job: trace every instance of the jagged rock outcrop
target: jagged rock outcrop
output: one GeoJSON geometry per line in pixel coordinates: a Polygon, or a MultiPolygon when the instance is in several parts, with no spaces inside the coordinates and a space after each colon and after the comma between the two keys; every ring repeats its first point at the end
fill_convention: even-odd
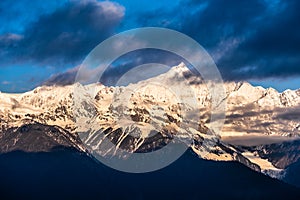
{"type": "MultiPolygon", "coordinates": [[[[282,94],[271,88],[255,87],[245,82],[224,82],[225,96],[221,101],[226,101],[225,123],[221,133],[215,133],[210,127],[212,108],[212,97],[206,84],[200,77],[193,75],[183,63],[161,75],[123,87],[108,87],[98,83],[83,86],[78,83],[66,86],[42,86],[22,94],[10,94],[0,93],[0,113],[1,151],[5,152],[16,149],[44,151],[57,145],[74,146],[84,151],[86,150],[82,142],[92,149],[97,149],[101,144],[101,137],[106,137],[115,145],[130,152],[144,152],[153,151],[162,147],[172,141],[175,136],[184,142],[188,138],[192,139],[191,148],[202,158],[214,160],[235,160],[243,163],[256,171],[270,171],[279,170],[296,161],[296,154],[293,158],[289,158],[290,154],[281,155],[280,146],[273,145],[267,146],[246,148],[233,145],[223,142],[223,138],[229,136],[258,135],[281,136],[285,138],[298,138],[300,130],[299,116],[300,102],[300,90],[286,90],[282,94]],[[34,142],[28,147],[22,146],[21,141],[32,141],[34,142]],[[34,124],[27,124],[23,121],[30,121],[34,124]],[[39,134],[37,129],[42,130],[43,134],[39,134]],[[46,142],[49,137],[53,139],[46,142]],[[275,159],[274,154],[278,155],[275,159]]],[[[290,147],[296,151],[298,147],[290,147]]]]}

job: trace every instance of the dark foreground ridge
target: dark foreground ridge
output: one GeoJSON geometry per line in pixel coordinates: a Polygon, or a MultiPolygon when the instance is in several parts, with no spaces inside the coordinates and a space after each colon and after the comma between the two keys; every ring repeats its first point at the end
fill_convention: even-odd
{"type": "Polygon", "coordinates": [[[220,162],[208,161],[200,159],[191,151],[187,151],[182,157],[168,167],[154,172],[142,174],[132,174],[120,172],[107,167],[73,148],[67,148],[63,147],[54,149],[50,152],[45,152],[33,153],[18,151],[2,154],[0,156],[0,198],[3,199],[284,199],[300,199],[300,189],[281,182],[254,171],[236,162],[220,162]]]}

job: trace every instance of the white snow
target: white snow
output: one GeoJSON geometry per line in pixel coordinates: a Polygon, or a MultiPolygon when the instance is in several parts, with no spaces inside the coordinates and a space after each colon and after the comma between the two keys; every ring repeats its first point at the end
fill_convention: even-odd
{"type": "MultiPolygon", "coordinates": [[[[179,66],[173,67],[165,73],[134,84],[130,84],[126,87],[107,87],[99,83],[82,86],[78,83],[67,86],[42,86],[22,94],[12,94],[0,93],[0,109],[1,123],[7,126],[20,125],[24,119],[34,120],[46,124],[59,126],[63,128],[68,127],[71,132],[112,127],[112,128],[136,126],[142,131],[142,137],[146,138],[151,130],[171,129],[186,137],[190,134],[200,136],[206,139],[212,139],[210,135],[197,131],[200,120],[206,127],[210,127],[209,120],[212,108],[211,95],[208,88],[200,77],[186,75],[190,71],[182,62],[179,66]],[[142,115],[144,121],[140,122],[133,121],[130,116],[136,114],[142,115]],[[170,122],[168,117],[172,117],[177,122],[170,122]],[[74,115],[79,116],[75,125],[74,115]],[[138,113],[137,109],[146,111],[144,113],[138,113]],[[85,105],[90,106],[91,110],[86,109],[85,105]],[[74,103],[74,96],[77,101],[74,103]],[[120,115],[126,116],[124,119],[120,115]]],[[[231,136],[245,137],[251,135],[288,136],[299,136],[299,121],[293,119],[285,120],[278,117],[299,108],[300,102],[300,91],[286,90],[282,94],[271,88],[254,87],[246,82],[228,82],[223,84],[226,90],[226,116],[227,120],[220,134],[222,137],[231,136]]],[[[277,170],[269,161],[262,159],[250,152],[242,154],[265,170],[277,170]]],[[[216,160],[233,160],[232,156],[225,153],[216,154],[205,151],[205,158],[216,160]]],[[[193,146],[194,151],[200,155],[200,151],[193,146]]]]}

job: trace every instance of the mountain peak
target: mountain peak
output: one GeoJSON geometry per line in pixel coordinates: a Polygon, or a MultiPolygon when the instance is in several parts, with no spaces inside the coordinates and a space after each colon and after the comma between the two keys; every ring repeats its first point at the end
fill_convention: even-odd
{"type": "MultiPolygon", "coordinates": [[[[206,134],[213,131],[209,129],[210,125],[211,99],[209,91],[200,76],[195,75],[183,62],[161,75],[123,87],[108,87],[99,83],[84,85],[77,83],[70,86],[44,86],[22,94],[0,94],[0,130],[4,131],[10,128],[25,125],[27,120],[38,122],[45,125],[55,125],[73,134],[81,131],[91,135],[89,124],[93,124],[93,129],[100,129],[105,131],[113,138],[119,138],[122,133],[123,137],[116,141],[119,145],[126,145],[128,141],[134,141],[134,145],[128,144],[129,151],[143,151],[148,148],[149,141],[147,136],[154,131],[159,130],[160,134],[158,139],[164,143],[159,144],[155,140],[153,145],[161,145],[169,140],[169,134],[175,134],[182,138],[193,135],[199,143],[205,138],[212,141],[219,140],[212,134],[206,134]],[[126,131],[133,131],[141,136],[138,141],[126,135],[126,131]],[[78,100],[74,103],[74,86],[80,91],[78,100]],[[73,118],[78,116],[82,117],[78,121],[83,124],[78,125],[73,118]],[[72,108],[76,105],[76,111],[72,108]],[[195,114],[199,116],[199,120],[195,114]]],[[[218,133],[221,137],[232,136],[255,136],[259,135],[284,136],[299,136],[299,121],[297,117],[286,120],[290,113],[297,113],[294,106],[300,103],[299,91],[287,91],[281,94],[273,89],[265,89],[261,87],[254,87],[246,82],[226,82],[225,86],[227,95],[225,100],[227,101],[226,122],[223,127],[222,132],[218,133]]],[[[236,157],[231,155],[230,150],[221,150],[217,154],[211,153],[204,158],[224,160],[244,159],[243,155],[236,157]]],[[[201,146],[194,145],[194,151],[200,155],[208,152],[201,146]]],[[[246,157],[253,158],[252,154],[245,154],[246,157]]],[[[255,159],[253,163],[261,164],[255,159]]],[[[268,169],[273,169],[270,164],[268,169]]]]}
{"type": "Polygon", "coordinates": [[[186,63],[181,62],[179,65],[171,67],[167,72],[156,77],[155,76],[153,80],[159,79],[165,82],[166,81],[170,82],[168,84],[172,83],[177,85],[182,83],[185,82],[187,83],[185,84],[194,84],[194,82],[196,82],[200,83],[199,77],[201,80],[201,77],[193,73],[185,64],[186,63]],[[198,80],[199,81],[196,81],[196,79],[198,80]]]}
{"type": "Polygon", "coordinates": [[[186,66],[184,62],[182,62],[178,65],[173,67],[175,69],[181,71],[190,71],[188,67],[186,66]]]}

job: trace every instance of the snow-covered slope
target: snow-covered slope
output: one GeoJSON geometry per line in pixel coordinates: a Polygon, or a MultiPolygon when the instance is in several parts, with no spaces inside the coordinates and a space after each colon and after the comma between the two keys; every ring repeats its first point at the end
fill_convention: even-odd
{"type": "MultiPolygon", "coordinates": [[[[243,145],[234,145],[226,142],[226,137],[247,136],[259,137],[263,135],[282,137],[282,141],[292,138],[298,139],[300,128],[300,123],[297,117],[300,107],[300,90],[286,90],[282,94],[271,88],[254,87],[246,82],[224,82],[226,97],[222,100],[226,101],[226,119],[222,130],[218,135],[210,127],[212,107],[212,97],[206,84],[200,77],[193,75],[183,63],[160,75],[125,87],[107,87],[99,83],[84,86],[77,83],[69,86],[42,86],[22,94],[10,94],[0,93],[0,121],[1,133],[13,127],[19,127],[28,121],[57,126],[73,134],[82,133],[85,144],[91,144],[93,151],[100,146],[102,140],[95,142],[98,134],[104,132],[118,148],[122,148],[133,152],[142,152],[161,147],[172,140],[175,135],[183,140],[187,138],[192,138],[191,147],[200,157],[215,160],[237,160],[257,171],[274,172],[281,171],[280,167],[276,168],[268,158],[262,158],[255,147],[243,147],[243,145]]],[[[113,153],[108,150],[105,154],[113,153]]]]}

